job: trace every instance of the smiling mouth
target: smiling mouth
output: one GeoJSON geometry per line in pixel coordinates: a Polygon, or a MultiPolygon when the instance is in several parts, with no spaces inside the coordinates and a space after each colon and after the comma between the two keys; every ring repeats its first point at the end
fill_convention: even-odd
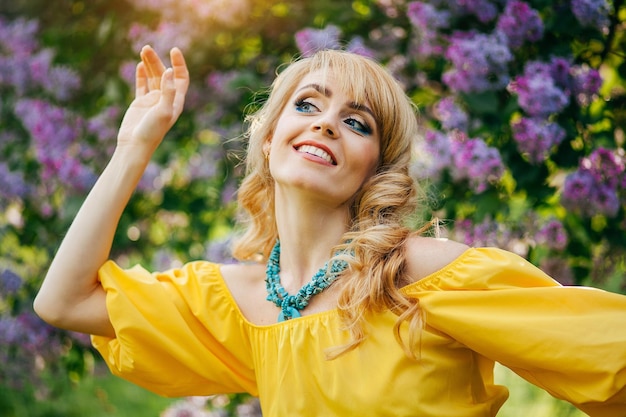
{"type": "Polygon", "coordinates": [[[310,145],[303,145],[295,149],[301,153],[305,153],[316,156],[323,159],[330,164],[337,165],[336,161],[332,157],[329,153],[317,147],[310,145]]]}

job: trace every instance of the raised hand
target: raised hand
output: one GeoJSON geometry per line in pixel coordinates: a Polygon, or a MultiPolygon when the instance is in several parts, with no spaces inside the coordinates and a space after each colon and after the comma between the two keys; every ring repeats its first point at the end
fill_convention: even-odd
{"type": "Polygon", "coordinates": [[[46,321],[58,327],[81,332],[114,337],[115,332],[110,322],[106,306],[105,292],[98,279],[97,271],[108,259],[116,228],[123,211],[137,185],[152,154],[183,110],[185,96],[189,83],[188,71],[181,51],[175,48],[170,53],[172,68],[166,68],[152,47],[144,47],[141,52],[141,60],[136,69],[136,96],[124,116],[118,136],[118,145],[107,166],[87,197],[66,235],[51,265],[41,288],[35,300],[35,311],[46,321]]]}
{"type": "Polygon", "coordinates": [[[167,132],[174,124],[183,110],[185,97],[189,84],[189,75],[183,54],[177,47],[170,50],[171,68],[166,68],[156,52],[149,46],[144,46],[140,52],[141,60],[136,69],[136,89],[135,98],[127,110],[122,122],[118,136],[118,149],[130,149],[142,156],[149,158],[160,143],[167,132]]]}

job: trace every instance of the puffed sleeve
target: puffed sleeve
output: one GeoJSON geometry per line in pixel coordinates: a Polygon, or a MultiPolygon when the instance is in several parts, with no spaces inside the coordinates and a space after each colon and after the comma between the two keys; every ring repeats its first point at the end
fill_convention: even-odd
{"type": "Polygon", "coordinates": [[[99,279],[106,292],[106,306],[117,337],[112,339],[100,336],[92,336],[92,343],[102,356],[113,373],[147,389],[165,396],[209,395],[219,393],[247,392],[256,395],[256,386],[248,339],[244,330],[241,316],[236,313],[236,307],[221,278],[218,265],[206,262],[192,262],[180,268],[162,273],[150,273],[138,265],[126,271],[110,260],[99,270],[99,279]]]}
{"type": "Polygon", "coordinates": [[[566,400],[593,417],[609,417],[626,416],[626,296],[586,287],[563,287],[520,256],[498,249],[479,248],[469,250],[446,268],[407,288],[407,295],[418,298],[424,315],[426,325],[446,334],[481,355],[505,365],[530,382],[544,389],[554,396],[566,400]]]}

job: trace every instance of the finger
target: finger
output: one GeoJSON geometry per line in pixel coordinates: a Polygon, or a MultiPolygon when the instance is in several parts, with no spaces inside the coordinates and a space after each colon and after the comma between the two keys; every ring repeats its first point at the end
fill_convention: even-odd
{"type": "Polygon", "coordinates": [[[189,73],[183,53],[177,48],[173,48],[170,52],[170,57],[173,69],[176,91],[176,95],[174,99],[174,111],[178,113],[182,112],[186,95],[190,81],[189,73]]]}
{"type": "Polygon", "coordinates": [[[146,68],[147,75],[148,79],[148,85],[149,89],[158,89],[160,85],[162,75],[166,68],[156,52],[149,46],[147,45],[142,48],[141,53],[141,58],[146,68]]]}
{"type": "Polygon", "coordinates": [[[175,87],[173,71],[171,68],[167,68],[162,75],[160,87],[161,91],[161,95],[160,99],[159,106],[164,115],[171,117],[172,112],[172,108],[176,95],[176,87],[175,87]]]}
{"type": "Polygon", "coordinates": [[[148,93],[148,83],[146,71],[143,62],[139,62],[136,67],[135,78],[135,96],[138,97],[142,96],[148,93]]]}
{"type": "Polygon", "coordinates": [[[175,47],[170,52],[170,58],[174,72],[174,79],[189,79],[189,75],[188,70],[184,56],[181,50],[175,47]]]}

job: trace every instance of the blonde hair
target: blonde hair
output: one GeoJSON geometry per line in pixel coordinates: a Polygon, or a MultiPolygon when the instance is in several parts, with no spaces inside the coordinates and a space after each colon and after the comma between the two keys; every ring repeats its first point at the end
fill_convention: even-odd
{"type": "Polygon", "coordinates": [[[368,103],[374,115],[380,134],[380,161],[375,173],[358,191],[351,209],[351,224],[341,243],[331,252],[344,251],[342,256],[349,264],[349,273],[344,273],[337,283],[341,288],[338,304],[339,315],[352,336],[350,344],[329,351],[329,357],[335,357],[355,348],[366,339],[364,324],[367,314],[388,309],[400,316],[393,330],[398,341],[409,355],[414,357],[420,326],[419,307],[416,300],[407,298],[398,289],[409,282],[405,270],[404,243],[412,232],[406,221],[416,212],[419,189],[409,173],[412,142],[416,139],[418,132],[416,109],[394,78],[377,62],[355,54],[336,50],[325,50],[291,64],[280,73],[272,85],[270,95],[259,111],[249,117],[248,148],[246,159],[246,174],[238,193],[238,203],[243,215],[244,233],[234,244],[233,255],[240,260],[266,261],[278,237],[274,208],[274,184],[262,146],[271,139],[278,117],[300,81],[307,73],[332,71],[333,78],[355,102],[368,103]],[[409,338],[404,341],[400,329],[404,321],[409,322],[409,338]]]}

